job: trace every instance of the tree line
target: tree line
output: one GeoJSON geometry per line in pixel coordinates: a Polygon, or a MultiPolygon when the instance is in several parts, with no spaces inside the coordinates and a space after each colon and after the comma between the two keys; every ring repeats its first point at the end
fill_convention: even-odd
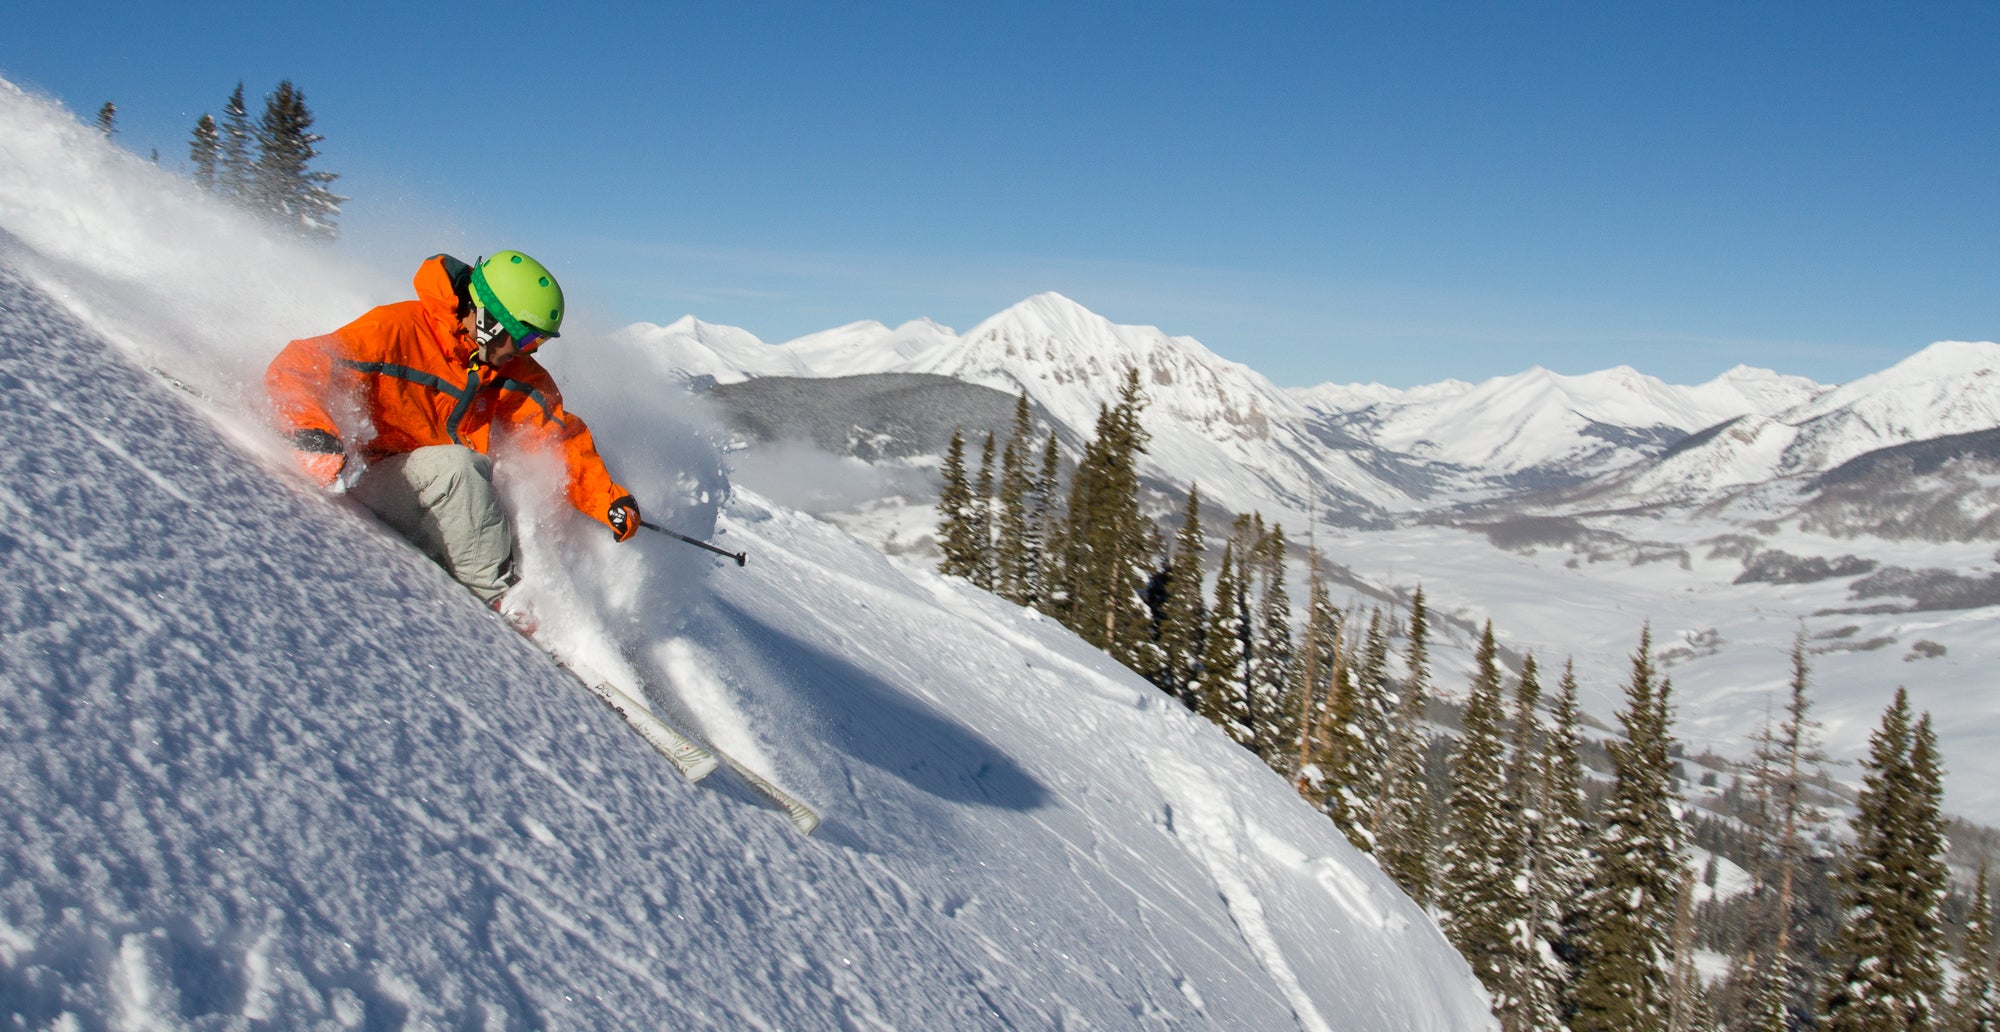
{"type": "MultiPolygon", "coordinates": [[[[199,186],[301,237],[330,240],[337,236],[340,206],[349,199],[330,190],[338,174],[312,168],[324,137],[312,131],[315,120],[302,91],[285,79],[265,99],[261,115],[253,121],[245,101],[243,85],[240,81],[222,108],[222,119],[204,111],[193,127],[189,147],[192,176],[199,186]]],[[[108,138],[116,133],[117,104],[107,100],[97,112],[96,125],[108,138]]]]}
{"type": "Polygon", "coordinates": [[[946,447],[938,506],[941,571],[1048,614],[1210,721],[1282,775],[1436,919],[1485,986],[1507,1031],[1642,1032],[1996,1028],[1995,961],[1984,866],[1970,899],[1954,898],[1946,855],[1941,758],[1928,714],[1915,714],[1899,689],[1874,735],[1843,848],[1826,847],[1814,830],[1827,811],[1813,786],[1829,784],[1810,711],[1808,654],[1803,636],[1794,644],[1791,689],[1783,715],[1764,729],[1731,791],[1733,816],[1704,825],[1704,848],[1741,865],[1754,884],[1726,906],[1698,903],[1683,767],[1673,734],[1672,683],[1656,668],[1648,629],[1632,655],[1618,734],[1593,741],[1584,728],[1573,665],[1565,663],[1550,699],[1532,653],[1509,679],[1490,622],[1483,628],[1453,734],[1442,733],[1453,709],[1433,691],[1429,658],[1431,619],[1420,587],[1402,612],[1337,608],[1310,547],[1302,609],[1288,598],[1286,534],[1254,513],[1233,518],[1211,573],[1198,486],[1190,488],[1171,539],[1143,511],[1138,463],[1147,443],[1138,373],[1128,369],[1116,403],[1105,405],[1063,491],[1056,435],[1038,438],[1025,392],[1004,441],[988,433],[974,471],[961,430],[946,447]],[[1722,947],[1730,958],[1728,975],[1711,986],[1694,967],[1696,949],[1722,947]]]}

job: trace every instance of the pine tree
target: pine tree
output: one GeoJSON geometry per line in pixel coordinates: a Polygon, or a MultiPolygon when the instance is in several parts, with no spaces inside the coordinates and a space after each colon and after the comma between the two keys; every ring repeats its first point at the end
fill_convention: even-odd
{"type": "Polygon", "coordinates": [[[251,151],[254,135],[244,100],[243,85],[240,81],[224,107],[225,115],[221,125],[218,189],[223,195],[239,205],[247,208],[255,205],[255,174],[251,151]]]}
{"type": "Polygon", "coordinates": [[[1028,509],[1028,539],[1030,543],[1028,562],[1027,602],[1044,612],[1057,613],[1062,605],[1062,590],[1067,578],[1060,561],[1066,547],[1061,537],[1065,521],[1058,492],[1060,449],[1056,435],[1052,431],[1044,446],[1040,468],[1034,478],[1034,485],[1028,509]]]}
{"type": "Polygon", "coordinates": [[[977,552],[969,579],[974,586],[989,591],[995,590],[997,568],[996,553],[994,543],[995,437],[990,431],[985,437],[979,468],[972,491],[973,495],[968,511],[968,530],[977,547],[977,552]]]}
{"type": "Polygon", "coordinates": [[[1992,897],[1990,893],[1988,861],[1981,857],[1958,952],[1958,980],[1955,989],[1949,1026],[1951,1032],[2000,1032],[2000,989],[1996,989],[1992,897]]]}
{"type": "Polygon", "coordinates": [[[1355,818],[1372,848],[1373,808],[1381,793],[1382,778],[1392,746],[1390,729],[1397,702],[1388,672],[1390,643],[1381,609],[1373,608],[1353,667],[1351,685],[1350,723],[1343,728],[1350,756],[1346,765],[1351,779],[1344,786],[1355,818]]]}
{"type": "Polygon", "coordinates": [[[941,469],[942,481],[937,508],[939,514],[938,541],[942,556],[938,572],[946,575],[971,579],[980,560],[981,552],[972,518],[974,500],[964,463],[964,441],[962,431],[955,429],[948,445],[941,469]]]}
{"type": "Polygon", "coordinates": [[[1062,562],[1069,592],[1056,615],[1079,636],[1133,670],[1142,672],[1157,669],[1157,648],[1151,640],[1152,619],[1143,597],[1154,566],[1158,533],[1140,507],[1138,464],[1148,438],[1139,419],[1145,403],[1136,368],[1128,368],[1118,405],[1101,408],[1094,437],[1072,479],[1062,562]]]}
{"type": "Polygon", "coordinates": [[[1535,1032],[1560,1026],[1565,979],[1555,963],[1556,944],[1543,917],[1549,912],[1551,888],[1545,881],[1548,869],[1541,854],[1549,848],[1552,811],[1548,800],[1547,755],[1539,740],[1536,712],[1542,692],[1537,661],[1532,653],[1525,655],[1515,691],[1505,791],[1502,798],[1502,822],[1511,832],[1497,865],[1504,871],[1519,872],[1505,920],[1509,945],[1510,984],[1506,992],[1512,1003],[1501,1015],[1505,1032],[1535,1032]]]}
{"type": "Polygon", "coordinates": [[[106,101],[97,112],[97,127],[107,139],[116,133],[115,122],[117,109],[114,102],[106,101]]]}
{"type": "Polygon", "coordinates": [[[1752,941],[1757,956],[1751,967],[1752,1005],[1757,1021],[1779,1029],[1792,1020],[1785,1014],[1796,1006],[1802,1016],[1810,997],[1800,972],[1795,971],[1792,940],[1798,920],[1795,883],[1806,857],[1804,831],[1821,820],[1818,812],[1804,803],[1803,792],[1810,780],[1822,774],[1827,757],[1817,741],[1817,722],[1810,720],[1809,673],[1804,633],[1796,636],[1791,654],[1792,672],[1784,719],[1756,736],[1752,777],[1760,804],[1753,819],[1761,838],[1765,869],[1760,876],[1760,890],[1771,893],[1769,929],[1752,941]]]}
{"type": "Polygon", "coordinates": [[[1413,596],[1406,656],[1407,675],[1391,735],[1385,772],[1373,815],[1372,832],[1376,857],[1383,870],[1419,905],[1428,906],[1433,898],[1431,854],[1435,836],[1435,814],[1426,772],[1430,737],[1426,726],[1430,693],[1428,654],[1428,616],[1421,587],[1413,596]]]}
{"type": "Polygon", "coordinates": [[[1033,603],[1034,567],[1038,561],[1039,543],[1034,540],[1030,507],[1034,490],[1034,478],[1030,469],[1033,427],[1027,395],[1024,391],[1018,398],[1010,432],[1003,450],[996,502],[995,525],[995,580],[997,592],[1005,599],[1024,605],[1033,603]]]}
{"type": "Polygon", "coordinates": [[[1683,835],[1673,808],[1678,799],[1672,783],[1669,683],[1658,678],[1651,659],[1649,628],[1641,637],[1621,718],[1625,741],[1609,743],[1615,776],[1601,829],[1593,845],[1596,870],[1584,896],[1584,933],[1577,945],[1580,959],[1571,1025],[1574,1032],[1665,1032],[1672,1016],[1674,913],[1684,866],[1683,835]]]}
{"type": "Polygon", "coordinates": [[[349,198],[332,193],[328,187],[339,175],[309,168],[319,153],[316,146],[324,137],[310,131],[315,121],[303,94],[287,79],[267,98],[265,112],[253,132],[260,151],[253,167],[252,196],[254,207],[279,225],[307,238],[331,239],[338,235],[337,221],[341,204],[349,198]]]}
{"type": "Polygon", "coordinates": [[[1165,572],[1158,641],[1161,654],[1161,668],[1154,682],[1192,709],[1200,708],[1195,687],[1199,678],[1201,651],[1205,636],[1206,608],[1203,601],[1202,563],[1204,547],[1199,511],[1200,501],[1198,486],[1191,485],[1172,553],[1165,572]]]}
{"type": "Polygon", "coordinates": [[[1350,693],[1336,687],[1337,673],[1342,673],[1341,639],[1342,616],[1334,606],[1320,569],[1320,557],[1315,547],[1308,550],[1308,596],[1306,622],[1293,665],[1284,704],[1296,728],[1288,769],[1298,773],[1300,789],[1315,798],[1325,796],[1325,778],[1345,761],[1338,755],[1342,736],[1338,726],[1345,721],[1335,711],[1351,703],[1350,693]]]}
{"type": "Polygon", "coordinates": [[[1475,671],[1461,718],[1461,728],[1450,761],[1450,786],[1445,821],[1448,831],[1438,878],[1442,928],[1494,998],[1495,1011],[1509,1027],[1522,1002],[1512,995],[1519,978],[1513,923],[1525,908],[1516,886],[1517,869],[1510,865],[1516,827],[1503,805],[1507,795],[1504,696],[1496,640],[1489,620],[1475,653],[1475,671]]]}
{"type": "Polygon", "coordinates": [[[1247,699],[1242,692],[1241,670],[1247,619],[1235,555],[1234,541],[1225,543],[1218,567],[1203,645],[1200,677],[1191,690],[1197,700],[1197,712],[1223,728],[1236,742],[1245,743],[1250,739],[1247,699]]]}
{"type": "Polygon", "coordinates": [[[1291,773],[1290,760],[1295,754],[1298,731],[1296,715],[1286,703],[1291,683],[1295,649],[1291,626],[1292,608],[1285,582],[1286,539],[1282,527],[1273,525],[1252,547],[1250,567],[1257,587],[1247,674],[1253,747],[1264,762],[1283,773],[1291,773]]]}
{"type": "Polygon", "coordinates": [[[220,129],[211,115],[205,113],[197,120],[190,143],[190,156],[196,183],[205,189],[212,191],[217,189],[221,151],[220,129]]]}
{"type": "Polygon", "coordinates": [[[1574,981],[1585,917],[1582,900],[1592,875],[1582,747],[1581,714],[1573,662],[1568,662],[1559,684],[1559,694],[1551,712],[1551,726],[1541,768],[1543,814],[1532,861],[1535,886],[1534,911],[1538,939],[1549,946],[1545,958],[1547,980],[1556,987],[1556,1002],[1560,1013],[1573,1012],[1574,981]]]}
{"type": "Polygon", "coordinates": [[[1835,1032],[1887,1029],[1932,1029],[1942,1014],[1943,900],[1949,877],[1943,863],[1944,835],[1941,813],[1941,775],[1928,713],[1912,725],[1907,691],[1899,689],[1871,740],[1861,789],[1851,821],[1853,842],[1842,859],[1837,877],[1845,913],[1833,945],[1834,973],[1827,997],[1824,1027],[1835,1032]]]}

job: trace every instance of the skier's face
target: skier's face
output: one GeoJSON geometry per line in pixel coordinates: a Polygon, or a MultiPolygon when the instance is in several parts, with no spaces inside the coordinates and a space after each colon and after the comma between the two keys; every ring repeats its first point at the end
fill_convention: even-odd
{"type": "Polygon", "coordinates": [[[475,309],[466,316],[468,331],[474,334],[476,343],[475,354],[480,362],[496,368],[523,354],[531,353],[548,339],[548,335],[531,329],[526,332],[523,339],[518,339],[498,325],[498,320],[492,318],[482,309],[475,309]]]}

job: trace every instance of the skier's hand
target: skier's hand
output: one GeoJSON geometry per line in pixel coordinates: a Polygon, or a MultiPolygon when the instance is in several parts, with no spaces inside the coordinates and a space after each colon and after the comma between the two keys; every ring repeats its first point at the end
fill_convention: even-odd
{"type": "Polygon", "coordinates": [[[290,437],[295,459],[306,474],[322,487],[331,487],[344,467],[346,459],[342,442],[336,435],[324,430],[299,430],[290,437]]]}
{"type": "Polygon", "coordinates": [[[612,530],[617,541],[622,542],[633,536],[640,527],[641,515],[635,499],[629,495],[621,497],[610,504],[605,517],[612,530]]]}

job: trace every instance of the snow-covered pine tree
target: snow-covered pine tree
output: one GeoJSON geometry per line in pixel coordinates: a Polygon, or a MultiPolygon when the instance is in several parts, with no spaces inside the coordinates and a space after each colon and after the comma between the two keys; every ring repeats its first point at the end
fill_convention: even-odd
{"type": "Polygon", "coordinates": [[[1221,727],[1238,743],[1249,741],[1248,709],[1242,679],[1243,651],[1248,616],[1244,602],[1234,541],[1225,543],[1218,566],[1203,644],[1199,679],[1191,690],[1197,700],[1196,711],[1221,727]]]}
{"type": "Polygon", "coordinates": [[[97,128],[108,138],[116,133],[115,123],[117,107],[113,101],[106,101],[99,109],[97,115],[97,128]]]}
{"type": "Polygon", "coordinates": [[[1417,588],[1412,601],[1406,657],[1407,675],[1390,735],[1385,771],[1374,811],[1371,830],[1378,864],[1418,905],[1429,906],[1433,899],[1432,851],[1436,834],[1435,812],[1427,775],[1430,736],[1427,725],[1429,696],[1428,617],[1422,587],[1417,588]]]}
{"type": "Polygon", "coordinates": [[[1198,679],[1206,618],[1202,570],[1204,546],[1200,517],[1199,485],[1191,485],[1164,578],[1157,639],[1161,655],[1161,666],[1154,683],[1192,709],[1199,708],[1195,687],[1198,679]]]}
{"type": "Polygon", "coordinates": [[[987,591],[995,590],[998,567],[994,537],[996,437],[989,431],[985,436],[978,472],[973,482],[971,502],[968,509],[969,533],[978,545],[977,554],[969,579],[973,585],[987,591]]]}
{"type": "Polygon", "coordinates": [[[190,142],[190,160],[193,167],[193,178],[198,185],[209,191],[217,189],[221,155],[221,131],[212,115],[205,113],[197,120],[190,142]]]}
{"type": "Polygon", "coordinates": [[[1025,391],[1018,396],[1009,435],[1003,449],[994,512],[996,592],[1004,598],[1022,605],[1030,604],[1039,549],[1030,509],[1034,480],[1032,473],[1033,427],[1030,407],[1025,391]]]}
{"type": "Polygon", "coordinates": [[[1982,855],[1978,865],[1974,888],[1970,898],[1957,952],[1957,977],[1953,992],[1949,1020],[1942,1026],[1950,1032],[2000,1032],[2000,989],[1996,989],[1995,974],[1994,936],[1988,859],[1982,855]]]}
{"type": "Polygon", "coordinates": [[[1593,850],[1596,860],[1584,902],[1584,931],[1577,945],[1580,963],[1574,987],[1573,1032],[1666,1032],[1669,1026],[1674,965],[1673,943],[1674,911],[1685,864],[1684,835],[1674,808],[1679,798],[1672,782],[1670,682],[1658,678],[1650,655],[1650,628],[1642,633],[1621,717],[1625,740],[1608,744],[1614,769],[1613,784],[1593,850]]]}
{"type": "Polygon", "coordinates": [[[316,146],[324,137],[310,131],[315,119],[305,102],[305,95],[286,79],[266,99],[266,108],[253,133],[260,149],[254,168],[252,196],[255,208],[300,236],[329,240],[337,236],[340,205],[349,198],[333,193],[328,187],[339,175],[310,168],[319,153],[316,146]]]}
{"type": "Polygon", "coordinates": [[[1350,743],[1352,778],[1346,789],[1352,797],[1355,818],[1365,830],[1373,825],[1372,813],[1390,752],[1390,727],[1396,707],[1395,691],[1389,677],[1390,636],[1380,607],[1373,607],[1352,671],[1351,725],[1344,729],[1350,743]]]}
{"type": "Polygon", "coordinates": [[[1298,732],[1295,714],[1286,705],[1295,652],[1291,622],[1293,609],[1285,583],[1286,540],[1282,527],[1274,524],[1254,542],[1249,566],[1254,572],[1256,602],[1251,627],[1253,638],[1248,654],[1247,686],[1255,752],[1272,768],[1288,774],[1298,732]]]}
{"type": "Polygon", "coordinates": [[[1307,615],[1284,704],[1296,727],[1289,771],[1300,775],[1300,790],[1316,800],[1325,794],[1325,780],[1333,765],[1341,762],[1336,756],[1339,722],[1333,710],[1349,701],[1335,688],[1336,672],[1342,667],[1341,648],[1342,614],[1334,607],[1322,573],[1316,547],[1308,550],[1308,596],[1307,615]]]}
{"type": "Polygon", "coordinates": [[[1823,775],[1827,757],[1817,737],[1818,723],[1810,719],[1810,672],[1803,632],[1796,636],[1791,654],[1792,674],[1782,720],[1760,732],[1754,743],[1751,781],[1761,803],[1751,820],[1762,841],[1761,889],[1770,893],[1768,927],[1753,937],[1750,1004],[1755,1019],[1769,1027],[1776,1021],[1778,1028],[1810,1015],[1814,990],[1794,958],[1793,937],[1798,920],[1795,884],[1806,858],[1805,831],[1824,820],[1819,811],[1806,803],[1804,793],[1809,782],[1823,775]]]}
{"type": "Polygon", "coordinates": [[[1889,1029],[1932,1029],[1944,1012],[1942,959],[1945,946],[1942,907],[1948,885],[1941,806],[1941,769],[1928,713],[1912,724],[1907,691],[1899,688],[1870,742],[1861,791],[1851,820],[1852,842],[1836,873],[1845,913],[1832,948],[1833,974],[1822,1028],[1837,1032],[1889,1029]]]}
{"type": "Polygon", "coordinates": [[[1039,552],[1032,557],[1030,590],[1031,604],[1043,612],[1058,613],[1066,600],[1067,574],[1062,562],[1067,546],[1063,538],[1066,521],[1059,492],[1060,446],[1053,430],[1045,443],[1040,467],[1034,479],[1033,499],[1029,509],[1030,538],[1039,552]]]}
{"type": "Polygon", "coordinates": [[[1543,793],[1540,832],[1532,858],[1535,892],[1532,898],[1537,937],[1548,946],[1543,958],[1549,981],[1554,984],[1559,1012],[1571,1013],[1578,949],[1584,921],[1583,894],[1591,879],[1590,832],[1585,787],[1578,683],[1572,661],[1566,663],[1551,714],[1550,730],[1541,765],[1543,793]]]}
{"type": "Polygon", "coordinates": [[[1544,936],[1541,916],[1546,908],[1545,868],[1540,855],[1546,846],[1551,813],[1547,803],[1547,758],[1535,713],[1542,693],[1537,660],[1531,652],[1525,656],[1514,694],[1502,822],[1512,830],[1499,864],[1502,870],[1518,872],[1518,883],[1511,899],[1515,909],[1507,915],[1511,1007],[1500,1015],[1504,1032],[1538,1032],[1561,1025],[1563,981],[1550,961],[1555,955],[1553,942],[1544,936]]]}
{"type": "Polygon", "coordinates": [[[979,563],[981,551],[972,520],[973,494],[964,463],[965,446],[962,430],[956,428],[949,441],[941,467],[941,484],[937,509],[939,515],[938,542],[941,553],[939,572],[946,575],[972,579],[979,563]]]}
{"type": "Polygon", "coordinates": [[[1516,882],[1518,871],[1510,865],[1516,827],[1505,807],[1507,742],[1502,677],[1492,625],[1488,620],[1474,654],[1474,669],[1449,766],[1450,782],[1444,825],[1448,829],[1438,874],[1440,925],[1494,999],[1495,1013],[1504,1019],[1518,1010],[1521,1002],[1512,995],[1519,978],[1513,936],[1515,918],[1525,910],[1516,882]]]}
{"type": "Polygon", "coordinates": [[[252,153],[254,133],[245,104],[243,83],[239,82],[224,107],[225,114],[221,124],[218,189],[221,194],[237,204],[247,208],[253,206],[255,176],[252,153]]]}
{"type": "Polygon", "coordinates": [[[1079,636],[1137,672],[1157,669],[1157,650],[1151,639],[1151,616],[1143,599],[1157,550],[1157,529],[1140,508],[1138,464],[1148,439],[1139,417],[1145,403],[1136,368],[1128,367],[1117,405],[1101,407],[1094,438],[1073,476],[1067,514],[1064,563],[1072,595],[1056,614],[1079,636]]]}

